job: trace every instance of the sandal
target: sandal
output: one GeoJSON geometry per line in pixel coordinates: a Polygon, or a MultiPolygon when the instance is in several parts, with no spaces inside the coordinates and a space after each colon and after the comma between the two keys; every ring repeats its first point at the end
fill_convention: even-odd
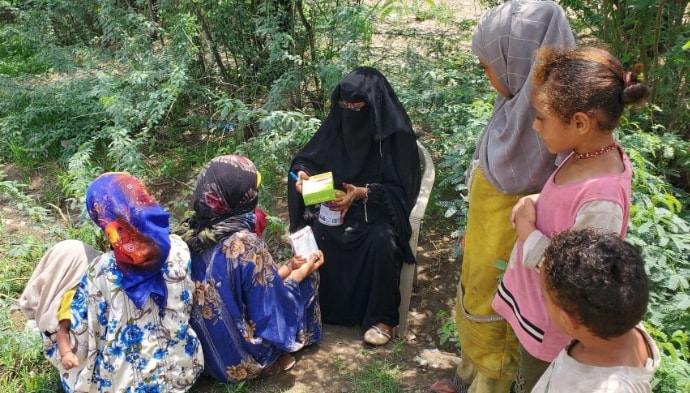
{"type": "Polygon", "coordinates": [[[435,393],[468,393],[470,386],[456,374],[455,374],[452,380],[442,380],[435,383],[430,387],[431,391],[435,393]]]}
{"type": "Polygon", "coordinates": [[[364,337],[364,341],[370,345],[379,346],[387,344],[391,338],[391,334],[386,332],[377,325],[373,325],[365,332],[364,337]]]}
{"type": "Polygon", "coordinates": [[[288,353],[284,353],[275,361],[269,366],[261,371],[260,377],[265,378],[271,377],[280,373],[288,371],[293,368],[296,363],[295,359],[292,355],[288,353]]]}
{"type": "Polygon", "coordinates": [[[292,369],[296,363],[296,359],[290,354],[288,353],[284,353],[278,358],[277,363],[279,364],[280,370],[284,372],[288,371],[292,369]]]}

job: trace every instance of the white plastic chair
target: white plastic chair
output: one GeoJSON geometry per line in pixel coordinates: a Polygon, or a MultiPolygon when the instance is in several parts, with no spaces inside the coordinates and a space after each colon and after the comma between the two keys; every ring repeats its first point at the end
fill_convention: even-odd
{"type": "MultiPolygon", "coordinates": [[[[435,178],[435,171],[432,159],[429,153],[421,143],[417,141],[419,155],[422,168],[422,177],[419,191],[415,205],[411,211],[409,219],[412,230],[412,234],[409,241],[412,252],[416,257],[419,233],[422,219],[423,219],[435,178]]],[[[395,329],[394,334],[399,337],[405,337],[411,296],[417,277],[417,265],[413,265],[408,263],[403,263],[402,269],[400,275],[400,290],[401,300],[399,308],[399,324],[395,329]]]]}

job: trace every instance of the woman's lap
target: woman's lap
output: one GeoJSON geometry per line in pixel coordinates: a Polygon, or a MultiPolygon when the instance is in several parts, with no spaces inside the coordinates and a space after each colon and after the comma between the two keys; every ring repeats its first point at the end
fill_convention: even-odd
{"type": "Polygon", "coordinates": [[[401,253],[396,244],[392,227],[388,224],[383,223],[375,226],[369,226],[366,233],[359,233],[341,228],[319,228],[318,223],[315,229],[315,234],[327,261],[320,270],[321,275],[320,298],[324,322],[347,325],[361,324],[364,329],[379,321],[391,326],[397,325],[398,316],[397,311],[400,302],[399,285],[399,275],[401,263],[401,253]]]}

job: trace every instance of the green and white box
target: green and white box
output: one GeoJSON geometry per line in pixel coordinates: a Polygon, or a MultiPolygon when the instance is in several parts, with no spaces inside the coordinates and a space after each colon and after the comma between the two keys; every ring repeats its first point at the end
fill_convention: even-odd
{"type": "Polygon", "coordinates": [[[310,176],[309,180],[302,181],[302,193],[305,205],[313,205],[319,203],[330,201],[335,199],[335,192],[333,184],[333,180],[332,171],[310,176]]]}

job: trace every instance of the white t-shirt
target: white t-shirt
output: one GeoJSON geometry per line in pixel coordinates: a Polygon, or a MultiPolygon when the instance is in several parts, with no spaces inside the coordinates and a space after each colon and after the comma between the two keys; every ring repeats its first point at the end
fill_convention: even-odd
{"type": "Polygon", "coordinates": [[[637,328],[643,336],[653,358],[648,359],[644,367],[629,367],[625,366],[605,367],[593,366],[581,363],[571,357],[567,352],[576,341],[571,342],[566,348],[562,350],[544,373],[534,387],[531,393],[652,393],[650,382],[660,363],[659,351],[653,340],[640,324],[637,328]]]}

